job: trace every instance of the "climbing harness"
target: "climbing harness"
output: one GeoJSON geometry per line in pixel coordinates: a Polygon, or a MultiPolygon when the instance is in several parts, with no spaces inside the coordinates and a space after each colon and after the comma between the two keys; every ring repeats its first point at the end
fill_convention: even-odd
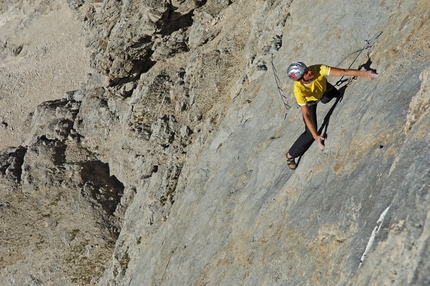
{"type": "Polygon", "coordinates": [[[271,63],[275,79],[276,84],[278,89],[279,95],[282,101],[285,108],[286,108],[286,112],[284,117],[284,121],[285,119],[291,106],[284,101],[288,98],[283,94],[283,91],[280,85],[280,80],[277,74],[277,72],[273,62],[274,57],[272,52],[271,57],[271,63]]]}
{"type": "MultiPolygon", "coordinates": [[[[383,32],[382,31],[377,34],[371,39],[369,40],[365,40],[365,46],[364,46],[360,49],[349,54],[342,59],[336,66],[337,67],[339,67],[341,63],[347,59],[350,56],[356,53],[358,53],[354,60],[352,62],[349,66],[348,69],[350,69],[352,65],[353,65],[360,55],[362,51],[368,49],[372,47],[371,43],[379,37],[383,32]]],[[[348,81],[347,85],[348,85],[357,77],[351,77],[350,79],[344,80],[343,81],[344,76],[343,76],[336,82],[335,86],[339,86],[346,81],[348,81]]]]}

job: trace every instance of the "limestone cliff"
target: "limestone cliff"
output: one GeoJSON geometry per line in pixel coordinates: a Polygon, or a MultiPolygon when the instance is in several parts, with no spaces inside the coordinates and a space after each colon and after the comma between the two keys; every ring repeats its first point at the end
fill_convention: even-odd
{"type": "MultiPolygon", "coordinates": [[[[88,45],[93,52],[90,64],[92,70],[79,90],[68,92],[64,99],[40,103],[28,126],[28,144],[4,151],[0,157],[1,191],[0,210],[3,218],[0,280],[2,285],[404,285],[424,285],[429,283],[429,185],[430,181],[429,158],[430,11],[427,1],[363,1],[356,3],[341,1],[228,1],[166,1],[68,0],[69,5],[89,28],[88,45]],[[324,153],[313,145],[301,159],[297,170],[291,172],[286,164],[285,153],[303,129],[303,122],[291,92],[292,84],[285,75],[288,64],[295,60],[336,66],[377,70],[379,77],[371,82],[362,78],[338,82],[343,96],[318,107],[319,125],[327,137],[324,153]]],[[[329,77],[334,85],[340,78],[329,77]]]]}

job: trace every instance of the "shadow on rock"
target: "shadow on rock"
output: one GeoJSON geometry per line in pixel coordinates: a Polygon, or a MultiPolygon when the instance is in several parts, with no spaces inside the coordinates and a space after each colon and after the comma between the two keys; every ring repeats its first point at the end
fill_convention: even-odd
{"type": "Polygon", "coordinates": [[[81,163],[82,165],[81,175],[83,182],[82,195],[87,198],[100,205],[107,214],[113,215],[118,204],[119,204],[124,191],[124,185],[114,176],[109,176],[109,165],[99,161],[89,161],[81,163]]]}
{"type": "Polygon", "coordinates": [[[24,146],[20,146],[7,151],[6,151],[0,155],[0,175],[4,176],[13,180],[14,181],[19,183],[21,180],[22,168],[23,160],[27,150],[24,146]]]}
{"type": "Polygon", "coordinates": [[[318,134],[322,134],[323,138],[327,138],[327,132],[330,121],[330,118],[334,111],[338,103],[342,101],[344,96],[347,85],[345,85],[339,89],[337,96],[336,94],[336,98],[335,102],[326,115],[325,115],[323,123],[319,129],[318,132],[318,134]]]}

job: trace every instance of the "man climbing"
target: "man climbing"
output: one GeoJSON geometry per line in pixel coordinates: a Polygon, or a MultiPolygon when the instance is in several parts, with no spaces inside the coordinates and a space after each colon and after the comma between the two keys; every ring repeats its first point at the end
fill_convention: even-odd
{"type": "Polygon", "coordinates": [[[294,94],[297,102],[301,109],[305,125],[305,130],[295,142],[286,154],[288,167],[293,170],[296,169],[297,165],[295,158],[302,156],[315,140],[321,150],[324,150],[324,137],[317,133],[317,102],[327,103],[338,94],[338,90],[334,86],[327,82],[326,76],[351,76],[356,77],[360,76],[372,80],[379,75],[371,71],[363,71],[351,69],[343,69],[321,65],[314,65],[307,67],[303,62],[294,62],[288,67],[287,72],[288,76],[294,81],[294,94]]]}

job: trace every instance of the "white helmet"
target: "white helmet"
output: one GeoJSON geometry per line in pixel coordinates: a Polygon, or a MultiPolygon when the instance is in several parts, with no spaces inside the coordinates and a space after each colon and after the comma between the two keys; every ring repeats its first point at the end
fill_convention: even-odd
{"type": "Polygon", "coordinates": [[[298,80],[303,77],[304,74],[307,67],[303,62],[294,62],[290,64],[287,70],[287,73],[290,79],[294,80],[298,80]]]}

